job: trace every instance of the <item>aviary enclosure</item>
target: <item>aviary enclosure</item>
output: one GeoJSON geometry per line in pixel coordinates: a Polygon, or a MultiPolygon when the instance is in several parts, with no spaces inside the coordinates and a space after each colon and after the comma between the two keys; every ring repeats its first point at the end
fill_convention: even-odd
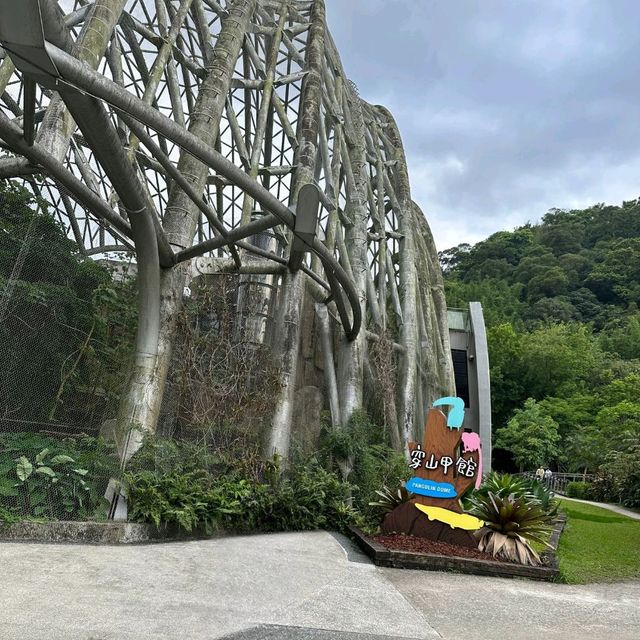
{"type": "MultiPolygon", "coordinates": [[[[394,447],[401,451],[421,433],[430,402],[454,392],[443,283],[433,240],[425,216],[411,198],[406,161],[398,128],[387,108],[367,103],[347,77],[327,26],[324,0],[21,0],[2,0],[0,90],[1,179],[19,182],[37,197],[33,202],[58,219],[80,258],[107,264],[118,278],[135,284],[137,294],[122,309],[133,317],[135,336],[127,366],[114,374],[122,380],[113,412],[80,417],[82,428],[111,428],[123,462],[133,454],[145,432],[188,430],[191,423],[231,422],[259,432],[265,453],[287,455],[293,441],[317,436],[321,411],[328,411],[334,428],[345,425],[355,410],[367,408],[385,428],[394,447]]],[[[27,256],[38,254],[46,267],[48,247],[31,240],[27,227],[18,254],[3,278],[2,321],[7,323],[27,256]]],[[[75,377],[93,339],[89,330],[65,360],[61,380],[76,362],[75,377]]],[[[4,407],[6,421],[23,419],[23,406],[4,407]]],[[[50,427],[56,424],[56,412],[48,412],[50,427]]],[[[37,330],[46,337],[47,324],[37,330]]]]}

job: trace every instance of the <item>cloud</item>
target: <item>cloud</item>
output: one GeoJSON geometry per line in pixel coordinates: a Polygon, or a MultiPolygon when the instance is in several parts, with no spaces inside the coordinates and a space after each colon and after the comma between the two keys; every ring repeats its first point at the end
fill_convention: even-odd
{"type": "Polygon", "coordinates": [[[356,83],[363,99],[387,105],[396,119],[405,143],[414,198],[429,218],[439,249],[465,241],[474,242],[493,232],[539,219],[550,207],[583,207],[598,202],[618,203],[640,194],[640,83],[640,41],[636,36],[640,5],[627,0],[605,3],[598,0],[538,1],[474,0],[375,0],[326,0],[328,21],[348,75],[356,83]]]}

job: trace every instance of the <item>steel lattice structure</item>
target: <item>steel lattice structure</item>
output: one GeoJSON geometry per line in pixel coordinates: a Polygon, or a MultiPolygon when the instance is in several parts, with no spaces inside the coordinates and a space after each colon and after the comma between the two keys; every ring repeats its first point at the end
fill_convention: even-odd
{"type": "Polygon", "coordinates": [[[120,414],[121,422],[154,429],[167,371],[175,313],[190,275],[204,270],[238,272],[264,286],[262,299],[245,304],[247,339],[265,341],[264,308],[274,308],[282,329],[271,339],[282,360],[282,391],[273,421],[270,447],[286,453],[294,401],[303,296],[310,294],[315,301],[315,330],[324,347],[325,391],[334,424],[342,425],[362,400],[368,344],[390,334],[401,363],[389,419],[394,441],[399,447],[420,430],[429,401],[453,390],[444,295],[435,247],[426,220],[411,198],[406,162],[398,129],[388,110],[364,102],[346,76],[326,23],[324,0],[34,0],[0,1],[0,39],[5,50],[0,71],[0,136],[7,152],[0,160],[0,178],[22,178],[50,202],[70,235],[88,257],[116,252],[134,252],[140,285],[140,317],[135,368],[120,414]],[[342,337],[335,339],[330,327],[342,325],[342,337]]]}

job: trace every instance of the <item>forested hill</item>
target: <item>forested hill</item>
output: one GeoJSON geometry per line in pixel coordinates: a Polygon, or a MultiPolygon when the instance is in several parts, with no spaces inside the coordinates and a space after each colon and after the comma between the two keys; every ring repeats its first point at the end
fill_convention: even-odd
{"type": "Polygon", "coordinates": [[[512,321],[530,328],[541,322],[563,322],[574,321],[591,323],[595,331],[610,329],[626,317],[636,312],[640,294],[640,201],[624,203],[621,207],[599,205],[588,209],[571,211],[553,210],[546,214],[539,225],[527,225],[512,231],[500,231],[472,247],[464,244],[442,252],[440,258],[448,280],[448,302],[451,307],[468,299],[469,291],[482,296],[489,322],[512,321]]]}
{"type": "Polygon", "coordinates": [[[640,436],[640,215],[640,199],[617,206],[598,205],[584,210],[550,210],[537,225],[528,224],[513,231],[501,231],[472,246],[465,244],[441,252],[440,257],[445,276],[449,307],[464,307],[469,300],[479,300],[483,304],[488,330],[493,385],[494,427],[497,442],[513,453],[518,463],[517,444],[509,439],[517,433],[526,436],[526,421],[539,426],[546,422],[556,439],[533,434],[530,449],[542,438],[541,461],[563,468],[597,468],[611,447],[621,447],[623,438],[640,436]],[[594,446],[605,447],[600,452],[592,450],[594,446]]]}

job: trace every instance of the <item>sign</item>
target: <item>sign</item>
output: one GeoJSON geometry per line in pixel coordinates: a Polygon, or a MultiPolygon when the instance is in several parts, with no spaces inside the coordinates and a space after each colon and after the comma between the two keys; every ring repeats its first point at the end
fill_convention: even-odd
{"type": "Polygon", "coordinates": [[[480,437],[476,433],[461,431],[464,419],[464,403],[460,398],[444,397],[434,402],[433,407],[429,412],[422,443],[409,442],[409,466],[415,474],[406,483],[407,490],[415,494],[415,507],[424,513],[429,519],[444,522],[453,528],[472,530],[478,529],[484,524],[476,518],[463,513],[458,499],[472,486],[479,487],[482,479],[482,462],[480,437]],[[452,407],[446,417],[437,407],[452,407]]]}

